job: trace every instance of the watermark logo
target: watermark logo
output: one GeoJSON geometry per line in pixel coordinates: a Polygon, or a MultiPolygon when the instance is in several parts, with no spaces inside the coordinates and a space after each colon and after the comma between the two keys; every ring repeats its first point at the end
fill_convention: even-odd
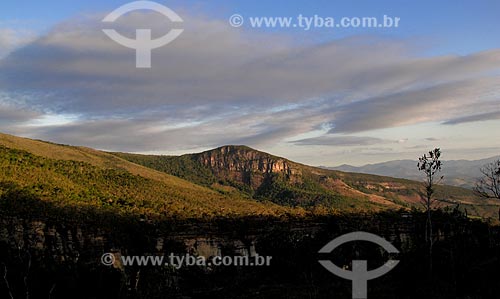
{"type": "Polygon", "coordinates": [[[114,265],[115,261],[115,257],[114,254],[110,253],[106,253],[101,256],[101,263],[106,266],[110,266],[114,265]]]}
{"type": "Polygon", "coordinates": [[[233,27],[241,27],[243,25],[244,21],[244,19],[242,15],[238,14],[233,14],[229,19],[229,24],[233,27]]]}
{"type": "MultiPolygon", "coordinates": [[[[367,299],[367,281],[377,278],[384,275],[393,269],[399,262],[398,260],[389,260],[382,266],[374,270],[368,271],[366,260],[352,260],[352,271],[342,269],[328,260],[320,260],[319,263],[329,271],[334,274],[342,278],[347,279],[352,281],[352,299],[367,299]]],[[[377,235],[365,232],[353,232],[341,236],[331,241],[322,248],[320,249],[319,253],[331,253],[336,248],[347,242],[356,241],[368,241],[379,245],[389,253],[400,253],[391,243],[377,235]]]]}
{"type": "Polygon", "coordinates": [[[383,29],[394,29],[399,28],[400,24],[401,18],[394,16],[385,15],[381,16],[337,17],[316,15],[308,16],[300,14],[294,17],[276,16],[249,16],[245,17],[240,14],[234,14],[229,17],[229,24],[233,27],[240,27],[245,23],[248,28],[261,29],[269,28],[292,29],[301,29],[307,31],[314,29],[335,29],[358,28],[383,29]]]}
{"type": "MultiPolygon", "coordinates": [[[[103,29],[103,32],[114,41],[126,47],[131,48],[136,50],[136,68],[151,68],[151,54],[152,50],[166,45],[176,39],[183,31],[183,29],[171,29],[168,33],[161,37],[153,40],[152,37],[151,29],[136,29],[136,39],[131,39],[119,34],[115,29],[103,29]]],[[[118,8],[106,16],[101,22],[111,23],[114,22],[123,15],[130,12],[138,10],[152,10],[162,14],[163,15],[173,22],[183,22],[182,18],[169,8],[156,2],[148,1],[136,1],[124,5],[118,8]]]]}
{"type": "Polygon", "coordinates": [[[271,264],[272,256],[262,256],[257,254],[251,256],[247,255],[233,256],[218,256],[208,257],[188,254],[178,255],[171,253],[168,255],[150,255],[134,256],[122,255],[119,253],[104,253],[101,257],[101,264],[105,266],[111,266],[119,268],[130,266],[155,266],[174,267],[176,270],[186,266],[213,267],[229,266],[246,267],[255,267],[270,266],[271,264]]]}

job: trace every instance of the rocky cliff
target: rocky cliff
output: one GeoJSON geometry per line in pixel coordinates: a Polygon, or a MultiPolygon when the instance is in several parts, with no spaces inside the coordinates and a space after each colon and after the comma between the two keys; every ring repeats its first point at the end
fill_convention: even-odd
{"type": "Polygon", "coordinates": [[[234,171],[269,173],[276,173],[280,172],[289,175],[296,174],[297,170],[293,168],[290,162],[286,159],[273,156],[269,154],[257,151],[245,146],[224,146],[222,147],[199,154],[199,161],[217,171],[225,170],[234,171]]]}
{"type": "Polygon", "coordinates": [[[257,189],[263,183],[265,179],[271,175],[280,175],[288,181],[295,183],[300,182],[301,170],[294,163],[282,158],[278,157],[262,152],[260,152],[245,146],[224,146],[216,149],[197,154],[195,159],[200,163],[207,167],[220,179],[228,179],[251,186],[253,189],[257,189]]]}

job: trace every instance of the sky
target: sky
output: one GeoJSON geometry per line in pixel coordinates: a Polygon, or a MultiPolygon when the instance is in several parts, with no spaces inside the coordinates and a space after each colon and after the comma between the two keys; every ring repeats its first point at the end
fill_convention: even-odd
{"type": "Polygon", "coordinates": [[[129,1],[108,0],[42,1],[19,0],[0,3],[0,132],[72,145],[81,145],[112,151],[164,154],[180,154],[205,150],[227,144],[243,144],[306,164],[332,166],[343,164],[360,165],[399,159],[414,159],[434,147],[441,147],[444,160],[485,158],[500,154],[500,38],[499,1],[279,1],[156,1],[172,10],[183,19],[182,23],[173,23],[157,12],[141,10],[124,15],[111,25],[101,22],[106,15],[129,1]],[[400,19],[398,27],[383,28],[293,27],[255,28],[250,17],[290,17],[296,23],[298,15],[312,19],[315,15],[322,19],[377,17],[380,21],[385,16],[400,19]],[[152,29],[154,39],[174,28],[183,28],[182,34],[168,45],[152,50],[151,69],[135,68],[135,51],[111,40],[102,30],[110,27],[133,39],[136,29],[152,29]],[[244,22],[240,27],[232,27],[228,19],[235,14],[242,15],[244,22]]]}

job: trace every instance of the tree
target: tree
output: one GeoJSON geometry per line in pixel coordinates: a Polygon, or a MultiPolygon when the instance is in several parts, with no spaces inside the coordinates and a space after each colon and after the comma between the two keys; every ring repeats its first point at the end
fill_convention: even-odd
{"type": "MultiPolygon", "coordinates": [[[[484,198],[489,198],[500,199],[500,159],[483,166],[480,170],[483,176],[477,180],[474,190],[477,194],[484,198]]],[[[498,217],[500,218],[500,208],[498,217]]]]}
{"type": "Polygon", "coordinates": [[[480,170],[483,176],[476,182],[476,186],[474,187],[474,191],[482,197],[487,198],[491,198],[500,199],[500,159],[483,166],[480,170]]]}
{"type": "MultiPolygon", "coordinates": [[[[423,201],[427,216],[425,236],[426,240],[428,243],[429,247],[430,269],[432,269],[432,260],[433,238],[432,220],[431,213],[432,205],[434,201],[433,196],[435,192],[435,187],[436,183],[438,183],[435,179],[437,174],[441,169],[442,164],[440,160],[441,152],[440,148],[436,148],[419,158],[419,161],[417,165],[419,171],[424,172],[425,176],[425,194],[422,195],[422,201],[423,201]]],[[[443,177],[439,178],[442,179],[443,177]]]]}

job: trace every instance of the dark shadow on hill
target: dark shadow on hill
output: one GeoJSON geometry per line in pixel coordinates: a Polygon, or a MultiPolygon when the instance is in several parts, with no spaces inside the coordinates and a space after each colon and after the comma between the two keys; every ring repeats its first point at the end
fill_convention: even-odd
{"type": "MultiPolygon", "coordinates": [[[[427,251],[424,240],[425,215],[417,211],[397,211],[372,214],[350,214],[316,218],[283,220],[270,218],[218,219],[208,222],[201,220],[182,221],[149,219],[145,216],[118,214],[111,210],[99,210],[82,207],[61,207],[38,198],[29,191],[13,183],[1,182],[0,203],[0,279],[0,297],[9,299],[9,292],[16,298],[25,298],[28,291],[30,298],[293,298],[351,298],[351,282],[333,276],[318,264],[319,249],[332,239],[342,234],[355,231],[365,231],[375,233],[388,240],[401,251],[398,267],[383,277],[369,282],[369,298],[496,298],[500,291],[498,279],[500,248],[499,229],[483,222],[468,219],[458,210],[434,211],[436,238],[433,275],[429,279],[427,265],[427,251]],[[273,256],[270,267],[184,267],[177,269],[170,267],[107,267],[100,263],[101,255],[107,251],[124,255],[160,255],[194,253],[201,252],[197,244],[211,244],[225,256],[246,254],[240,248],[253,248],[260,256],[273,256]]],[[[370,268],[375,268],[384,263],[388,256],[375,246],[361,242],[346,245],[327,257],[337,264],[348,266],[353,259],[368,259],[370,268]]]]}

